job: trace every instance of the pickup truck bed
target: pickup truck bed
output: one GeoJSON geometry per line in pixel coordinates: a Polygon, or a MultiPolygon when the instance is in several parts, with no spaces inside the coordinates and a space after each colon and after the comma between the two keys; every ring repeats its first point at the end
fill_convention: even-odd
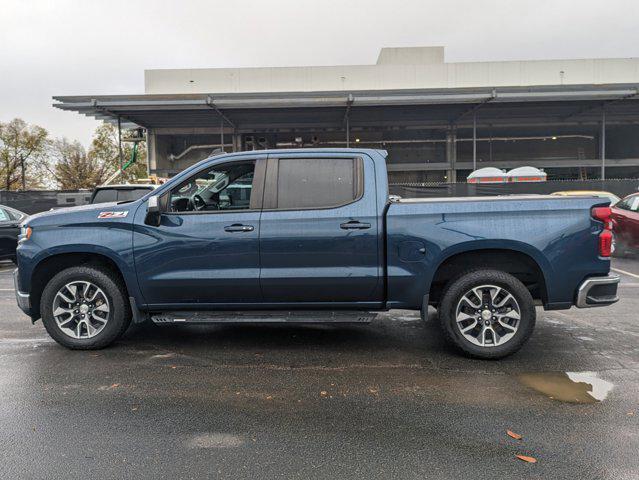
{"type": "Polygon", "coordinates": [[[500,265],[508,271],[516,265],[521,277],[547,309],[568,309],[574,304],[577,286],[588,276],[608,275],[610,260],[592,254],[598,250],[598,235],[600,231],[590,214],[593,206],[606,204],[601,199],[586,197],[559,198],[555,196],[527,195],[514,196],[414,199],[403,199],[390,205],[387,215],[388,246],[387,250],[389,285],[389,308],[416,308],[415,300],[423,291],[422,285],[430,286],[434,281],[436,288],[430,304],[436,304],[443,284],[463,268],[474,268],[479,264],[500,265]],[[475,259],[455,263],[456,255],[468,260],[470,251],[475,259]],[[441,267],[450,269],[442,276],[441,267]]]}
{"type": "Polygon", "coordinates": [[[426,311],[429,304],[438,308],[443,334],[464,353],[483,358],[497,358],[517,351],[532,333],[535,321],[535,303],[549,309],[608,305],[615,302],[618,278],[609,274],[612,240],[606,199],[591,197],[518,196],[453,199],[403,199],[389,201],[385,152],[365,149],[294,149],[223,154],[200,162],[136,201],[70,208],[32,216],[23,224],[15,276],[17,303],[34,321],[40,318],[53,338],[69,348],[101,348],[115,341],[130,323],[152,319],[158,323],[242,321],[368,321],[372,313],[396,307],[426,311]]]}

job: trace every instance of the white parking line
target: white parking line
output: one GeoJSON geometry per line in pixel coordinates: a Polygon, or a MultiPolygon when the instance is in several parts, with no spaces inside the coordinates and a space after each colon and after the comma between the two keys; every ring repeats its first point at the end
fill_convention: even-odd
{"type": "Polygon", "coordinates": [[[639,279],[639,275],[623,270],[616,268],[611,268],[613,271],[639,279]]]}
{"type": "Polygon", "coordinates": [[[0,291],[10,291],[12,292],[16,290],[12,289],[0,289],[0,291]]]}

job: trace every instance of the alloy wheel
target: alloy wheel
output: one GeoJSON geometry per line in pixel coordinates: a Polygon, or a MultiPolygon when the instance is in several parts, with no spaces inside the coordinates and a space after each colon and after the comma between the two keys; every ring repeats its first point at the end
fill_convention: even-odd
{"type": "Polygon", "coordinates": [[[95,337],[103,330],[110,318],[110,308],[108,299],[102,289],[89,281],[74,281],[64,285],[56,294],[53,301],[53,315],[59,329],[66,335],[75,339],[85,339],[95,337]]]}
{"type": "Polygon", "coordinates": [[[471,289],[462,296],[457,305],[455,316],[457,328],[464,338],[473,344],[482,347],[495,347],[503,345],[514,337],[518,329],[521,317],[521,311],[518,303],[514,296],[505,288],[494,285],[482,285],[471,289]]]}

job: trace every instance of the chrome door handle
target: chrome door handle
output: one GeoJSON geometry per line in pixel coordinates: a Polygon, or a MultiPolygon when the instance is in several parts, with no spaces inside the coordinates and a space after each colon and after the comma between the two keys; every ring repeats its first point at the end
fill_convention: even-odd
{"type": "Polygon", "coordinates": [[[357,221],[350,221],[348,222],[342,223],[340,224],[340,228],[346,230],[357,230],[368,229],[372,226],[371,225],[370,223],[361,222],[357,221]]]}
{"type": "Polygon", "coordinates": [[[228,226],[224,227],[225,232],[232,232],[230,233],[239,232],[250,232],[254,230],[254,226],[248,225],[235,224],[228,226]]]}

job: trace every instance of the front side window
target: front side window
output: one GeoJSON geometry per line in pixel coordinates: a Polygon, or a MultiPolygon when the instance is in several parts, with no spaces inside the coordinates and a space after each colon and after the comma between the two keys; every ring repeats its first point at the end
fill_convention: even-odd
{"type": "Polygon", "coordinates": [[[629,206],[629,210],[633,211],[634,212],[639,212],[639,195],[630,198],[629,206]]]}
{"type": "Polygon", "coordinates": [[[180,184],[170,191],[169,208],[171,212],[208,211],[222,211],[245,210],[250,209],[250,204],[255,166],[255,160],[250,162],[232,163],[217,165],[209,169],[204,170],[180,184]]]}
{"type": "Polygon", "coordinates": [[[7,222],[11,220],[12,218],[8,210],[6,210],[2,208],[0,208],[0,222],[7,222]]]}
{"type": "Polygon", "coordinates": [[[354,201],[359,195],[358,159],[348,158],[326,158],[322,159],[314,158],[305,159],[301,158],[283,158],[278,161],[276,180],[276,194],[271,207],[279,209],[294,209],[327,208],[343,205],[354,201]]]}

